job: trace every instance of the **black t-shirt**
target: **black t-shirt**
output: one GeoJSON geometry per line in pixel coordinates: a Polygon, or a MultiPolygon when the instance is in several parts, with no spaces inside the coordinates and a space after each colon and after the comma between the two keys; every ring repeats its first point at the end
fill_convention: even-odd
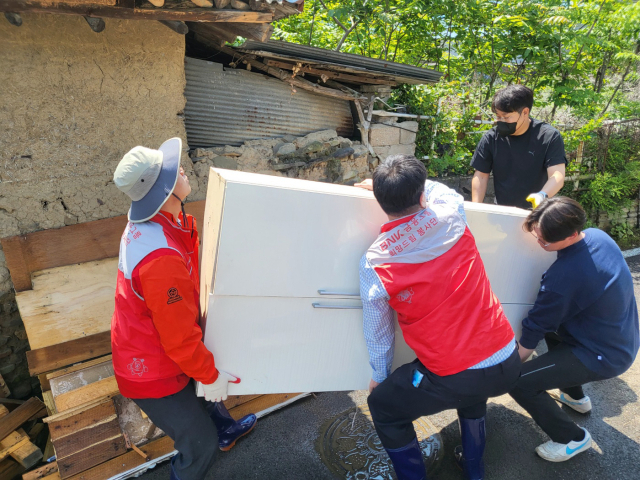
{"type": "Polygon", "coordinates": [[[531,204],[525,200],[529,194],[539,192],[548,179],[547,168],[553,166],[567,163],[563,140],[559,132],[549,124],[531,118],[530,128],[523,135],[501,137],[497,132],[495,127],[484,134],[475,151],[470,164],[474,169],[487,174],[493,172],[496,200],[499,205],[515,206],[522,208],[530,208],[531,204]]]}

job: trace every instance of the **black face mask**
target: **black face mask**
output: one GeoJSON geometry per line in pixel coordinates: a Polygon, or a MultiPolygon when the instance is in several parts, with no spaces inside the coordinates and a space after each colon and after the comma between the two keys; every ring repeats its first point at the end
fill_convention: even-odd
{"type": "Polygon", "coordinates": [[[521,114],[516,122],[511,122],[497,121],[496,128],[497,133],[501,136],[504,137],[511,135],[516,132],[517,126],[517,122],[519,121],[521,114]]]}

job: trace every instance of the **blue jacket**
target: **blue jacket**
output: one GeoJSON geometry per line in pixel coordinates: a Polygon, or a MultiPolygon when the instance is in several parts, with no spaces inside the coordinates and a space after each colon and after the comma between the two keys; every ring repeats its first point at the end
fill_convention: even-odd
{"type": "Polygon", "coordinates": [[[557,259],[542,277],[540,290],[534,306],[523,321],[523,330],[520,344],[526,348],[535,348],[547,332],[557,332],[565,342],[573,346],[573,352],[587,368],[605,377],[613,377],[621,374],[631,366],[635,359],[639,346],[639,328],[637,307],[631,274],[618,246],[607,234],[597,229],[586,229],[584,239],[558,252],[557,259]]]}

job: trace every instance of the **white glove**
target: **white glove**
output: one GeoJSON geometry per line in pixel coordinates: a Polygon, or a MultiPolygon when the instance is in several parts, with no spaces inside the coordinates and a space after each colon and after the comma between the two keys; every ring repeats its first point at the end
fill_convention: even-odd
{"type": "Polygon", "coordinates": [[[219,375],[215,382],[211,384],[203,384],[204,396],[207,401],[218,402],[226,400],[228,395],[228,383],[239,383],[240,379],[233,376],[219,369],[219,375]]]}

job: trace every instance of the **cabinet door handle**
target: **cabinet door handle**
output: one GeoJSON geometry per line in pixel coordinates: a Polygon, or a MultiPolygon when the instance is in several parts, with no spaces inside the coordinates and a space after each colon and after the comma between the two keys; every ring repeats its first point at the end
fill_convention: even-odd
{"type": "Polygon", "coordinates": [[[355,296],[360,297],[360,293],[344,292],[335,291],[327,290],[318,290],[319,295],[326,295],[347,296],[355,296]]]}
{"type": "Polygon", "coordinates": [[[361,309],[364,307],[360,306],[340,305],[338,305],[322,304],[318,303],[312,303],[313,308],[335,309],[361,309]]]}

